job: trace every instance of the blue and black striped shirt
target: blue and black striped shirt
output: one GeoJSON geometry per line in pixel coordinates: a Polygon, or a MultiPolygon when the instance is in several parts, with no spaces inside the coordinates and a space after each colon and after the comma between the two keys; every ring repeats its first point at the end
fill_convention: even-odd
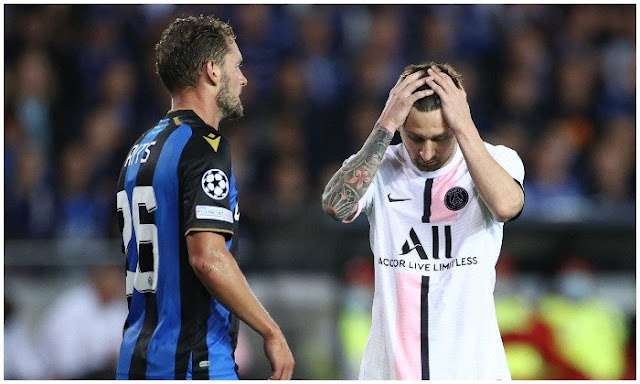
{"type": "Polygon", "coordinates": [[[122,168],[117,187],[117,208],[126,262],[126,284],[129,313],[125,323],[117,373],[117,379],[237,379],[237,367],[233,358],[237,339],[238,321],[225,307],[211,296],[190,266],[185,238],[191,231],[213,231],[225,236],[227,246],[233,255],[236,251],[239,216],[237,193],[231,162],[229,143],[214,129],[189,110],[172,111],[153,128],[142,135],[132,147],[122,168]]]}

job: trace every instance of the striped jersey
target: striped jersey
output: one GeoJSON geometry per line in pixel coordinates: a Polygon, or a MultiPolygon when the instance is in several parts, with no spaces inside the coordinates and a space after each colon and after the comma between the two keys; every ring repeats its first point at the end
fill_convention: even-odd
{"type": "MultiPolygon", "coordinates": [[[[348,222],[364,210],[370,222],[370,242],[375,264],[375,291],[372,310],[372,324],[359,375],[359,379],[402,379],[425,380],[471,379],[508,380],[510,376],[495,313],[493,293],[495,282],[495,267],[502,244],[503,224],[494,218],[479,196],[460,149],[457,145],[452,159],[443,168],[430,172],[421,171],[413,165],[404,145],[400,144],[387,147],[380,167],[366,193],[360,201],[358,211],[348,222]]],[[[485,144],[490,154],[522,187],[524,167],[516,152],[504,146],[485,144]]]]}
{"type": "Polygon", "coordinates": [[[234,254],[236,250],[239,215],[237,192],[231,162],[229,144],[215,129],[208,125],[191,110],[177,110],[169,113],[153,128],[142,135],[134,144],[124,162],[117,185],[117,208],[126,262],[126,291],[129,309],[125,324],[117,371],[117,379],[237,379],[237,367],[234,359],[238,322],[228,309],[212,297],[196,275],[189,263],[185,236],[192,231],[213,231],[225,236],[227,248],[234,254]]]}

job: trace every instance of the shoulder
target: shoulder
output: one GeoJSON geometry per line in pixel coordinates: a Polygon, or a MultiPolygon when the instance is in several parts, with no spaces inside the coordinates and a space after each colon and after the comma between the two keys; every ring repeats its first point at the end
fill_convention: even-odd
{"type": "Polygon", "coordinates": [[[184,159],[196,159],[214,157],[214,158],[227,157],[230,153],[230,149],[228,141],[218,132],[213,130],[211,127],[204,125],[191,125],[187,123],[182,123],[190,127],[192,131],[191,136],[187,142],[182,157],[184,159]]]}
{"type": "Polygon", "coordinates": [[[520,159],[518,153],[514,150],[506,146],[502,145],[495,145],[485,142],[485,146],[490,154],[495,158],[507,158],[520,159]]]}
{"type": "Polygon", "coordinates": [[[402,143],[397,143],[399,144],[389,145],[387,148],[383,156],[383,162],[397,163],[401,163],[403,161],[403,157],[402,150],[403,152],[403,147],[402,143]]]}
{"type": "Polygon", "coordinates": [[[403,147],[402,143],[393,145],[389,145],[384,153],[380,168],[384,172],[395,171],[393,170],[401,171],[403,168],[404,159],[403,152],[403,147]]]}

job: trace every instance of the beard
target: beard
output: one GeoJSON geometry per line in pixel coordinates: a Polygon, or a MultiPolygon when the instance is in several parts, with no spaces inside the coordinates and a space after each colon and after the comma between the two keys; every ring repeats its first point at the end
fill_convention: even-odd
{"type": "Polygon", "coordinates": [[[422,160],[417,158],[413,158],[412,161],[415,166],[421,171],[426,172],[432,172],[437,170],[441,168],[443,164],[442,163],[441,161],[437,160],[431,161],[428,163],[423,162],[422,160]]]}
{"type": "Polygon", "coordinates": [[[216,103],[221,113],[221,121],[229,119],[229,120],[236,119],[243,116],[243,106],[239,97],[239,96],[234,97],[229,90],[229,80],[225,73],[223,74],[221,80],[222,86],[216,98],[216,103]]]}

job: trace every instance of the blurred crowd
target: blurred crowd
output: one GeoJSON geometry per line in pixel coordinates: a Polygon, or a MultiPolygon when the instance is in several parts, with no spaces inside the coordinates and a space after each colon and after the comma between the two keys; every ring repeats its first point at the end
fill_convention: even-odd
{"type": "MultiPolygon", "coordinates": [[[[462,73],[474,120],[486,142],[513,147],[525,162],[526,205],[521,220],[573,220],[603,209],[618,217],[635,215],[636,5],[526,5],[522,4],[418,5],[185,5],[163,4],[122,5],[9,5],[4,6],[5,26],[4,180],[5,240],[51,240],[77,248],[96,240],[118,240],[120,235],[115,217],[115,188],[121,165],[134,140],[164,116],[171,103],[156,74],[154,47],[163,29],[177,16],[212,14],[232,24],[244,61],[242,69],[249,82],[241,94],[246,117],[220,125],[221,131],[231,142],[242,217],[239,263],[247,271],[313,270],[338,272],[344,263],[330,250],[340,248],[347,256],[361,253],[368,243],[354,244],[347,228],[326,237],[328,225],[319,205],[323,187],[345,158],[357,151],[369,134],[397,77],[407,64],[431,60],[449,62],[462,73]]],[[[570,325],[545,320],[544,310],[566,313],[579,310],[551,299],[530,312],[507,310],[502,318],[510,332],[505,343],[547,340],[547,344],[516,346],[527,367],[544,360],[555,372],[524,371],[523,378],[630,377],[620,361],[629,357],[616,355],[607,372],[577,372],[570,359],[602,362],[602,357],[580,357],[581,348],[561,352],[552,349],[554,331],[570,325]],[[527,332],[543,332],[532,338],[527,332]]],[[[63,357],[54,336],[69,333],[75,323],[64,315],[101,325],[97,319],[121,319],[125,303],[101,292],[95,277],[55,303],[42,322],[49,358],[63,357]],[[74,299],[81,297],[84,313],[68,314],[74,299]]],[[[356,338],[366,337],[370,280],[358,274],[359,288],[346,291],[345,308],[338,319],[358,333],[346,332],[344,370],[353,373],[360,351],[356,338]]],[[[87,378],[105,368],[84,364],[85,371],[50,371],[46,362],[22,367],[4,363],[17,378],[87,378]]],[[[5,341],[17,338],[16,365],[32,352],[24,341],[25,326],[5,316],[5,341]]],[[[111,362],[119,341],[111,329],[92,332],[111,338],[92,342],[112,349],[89,352],[83,357],[111,362]]],[[[629,341],[616,312],[608,319],[612,349],[629,341]]],[[[516,299],[505,302],[502,308],[528,308],[516,299]]],[[[593,328],[576,329],[573,337],[580,338],[593,328]]],[[[5,298],[5,315],[11,312],[11,302],[5,298]]],[[[63,370],[64,361],[51,364],[63,370]]]]}
{"type": "Polygon", "coordinates": [[[242,206],[244,232],[249,239],[267,238],[273,221],[286,226],[308,216],[305,207],[310,204],[319,212],[319,196],[327,180],[345,158],[358,150],[374,124],[393,84],[406,64],[428,60],[451,62],[463,75],[474,119],[485,141],[511,146],[525,161],[526,217],[572,217],[591,202],[616,206],[635,199],[635,13],[634,5],[200,5],[147,4],[141,5],[8,5],[5,10],[5,180],[6,238],[90,239],[119,237],[114,218],[115,185],[122,162],[133,141],[164,115],[171,103],[155,74],[154,47],[162,30],[178,15],[212,14],[231,23],[244,58],[243,68],[249,84],[242,93],[246,117],[222,125],[221,130],[231,141],[242,206]]]}

